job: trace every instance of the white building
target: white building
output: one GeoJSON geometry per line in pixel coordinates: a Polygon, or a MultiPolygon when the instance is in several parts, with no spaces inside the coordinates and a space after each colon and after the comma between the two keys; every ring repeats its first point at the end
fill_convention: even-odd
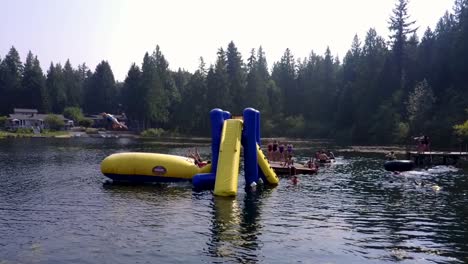
{"type": "MultiPolygon", "coordinates": [[[[37,129],[41,130],[47,128],[47,124],[44,121],[49,114],[38,114],[37,109],[29,109],[15,108],[13,114],[10,114],[7,123],[7,128],[11,129],[26,128],[37,129]]],[[[65,118],[63,115],[55,115],[63,120],[65,124],[64,129],[67,129],[74,126],[73,121],[65,118]]]]}

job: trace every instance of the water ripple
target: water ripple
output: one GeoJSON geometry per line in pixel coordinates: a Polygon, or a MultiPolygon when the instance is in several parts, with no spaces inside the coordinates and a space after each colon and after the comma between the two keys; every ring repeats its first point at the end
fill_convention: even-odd
{"type": "MultiPolygon", "coordinates": [[[[209,191],[197,193],[192,191],[191,183],[159,184],[146,186],[103,184],[104,179],[99,170],[99,162],[109,154],[127,151],[141,151],[183,154],[191,147],[198,146],[203,156],[209,157],[210,148],[202,142],[165,143],[149,141],[87,139],[65,140],[23,140],[0,141],[0,258],[0,263],[226,263],[377,263],[381,262],[426,263],[463,263],[468,261],[468,177],[465,171],[452,167],[442,166],[395,175],[383,170],[381,158],[370,154],[360,156],[350,153],[339,157],[332,166],[322,167],[318,175],[299,175],[299,184],[294,184],[287,178],[281,178],[279,187],[267,189],[258,188],[257,192],[244,192],[243,179],[239,181],[239,196],[230,199],[216,197],[209,191]]],[[[299,162],[307,160],[314,145],[306,144],[295,151],[299,162]]]]}

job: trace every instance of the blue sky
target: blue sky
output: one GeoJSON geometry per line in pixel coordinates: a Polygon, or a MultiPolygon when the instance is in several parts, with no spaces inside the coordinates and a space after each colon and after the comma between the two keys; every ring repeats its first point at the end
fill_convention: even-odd
{"type": "MultiPolygon", "coordinates": [[[[373,26],[381,36],[388,37],[388,20],[396,0],[254,0],[239,0],[235,1],[219,0],[173,0],[169,1],[147,0],[0,0],[1,7],[0,40],[0,57],[4,57],[12,45],[17,48],[23,61],[29,49],[38,57],[45,73],[51,61],[63,63],[69,58],[74,67],[84,62],[92,69],[102,60],[109,61],[117,80],[123,81],[132,62],[141,64],[144,53],[153,51],[158,43],[172,70],[176,70],[180,67],[193,72],[199,64],[199,57],[203,56],[207,64],[215,62],[217,49],[221,47],[225,48],[232,39],[246,61],[251,49],[263,46],[270,66],[274,61],[278,61],[286,48],[290,48],[295,57],[307,57],[312,50],[319,54],[323,54],[329,45],[332,53],[342,58],[350,46],[355,33],[363,40],[368,29],[373,26]]],[[[436,23],[446,10],[451,10],[455,0],[410,0],[409,13],[420,28],[418,32],[420,37],[428,26],[434,28],[436,23]]]]}

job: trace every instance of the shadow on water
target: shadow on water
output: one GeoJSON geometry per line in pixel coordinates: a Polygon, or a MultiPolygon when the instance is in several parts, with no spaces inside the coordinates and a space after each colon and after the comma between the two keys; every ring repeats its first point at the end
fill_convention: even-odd
{"type": "Polygon", "coordinates": [[[151,200],[157,197],[168,200],[174,202],[179,199],[186,199],[192,195],[192,184],[189,182],[161,183],[142,184],[140,183],[113,182],[109,180],[105,180],[102,185],[103,188],[109,195],[117,197],[126,197],[130,196],[134,197],[138,199],[147,200],[151,200]]]}

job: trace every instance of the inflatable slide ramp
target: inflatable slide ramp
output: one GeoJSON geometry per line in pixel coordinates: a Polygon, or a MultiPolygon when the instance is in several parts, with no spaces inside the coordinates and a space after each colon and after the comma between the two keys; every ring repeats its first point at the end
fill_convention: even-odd
{"type": "Polygon", "coordinates": [[[241,141],[243,122],[242,120],[234,119],[229,119],[224,122],[221,138],[218,161],[218,166],[216,172],[216,179],[215,183],[214,194],[218,196],[233,196],[237,195],[238,183],[239,165],[240,161],[241,141]]]}
{"type": "Polygon", "coordinates": [[[266,179],[269,184],[276,185],[279,183],[279,179],[277,175],[270,165],[268,160],[267,158],[262,151],[259,145],[257,143],[257,158],[258,164],[260,168],[265,176],[266,179]]]}

